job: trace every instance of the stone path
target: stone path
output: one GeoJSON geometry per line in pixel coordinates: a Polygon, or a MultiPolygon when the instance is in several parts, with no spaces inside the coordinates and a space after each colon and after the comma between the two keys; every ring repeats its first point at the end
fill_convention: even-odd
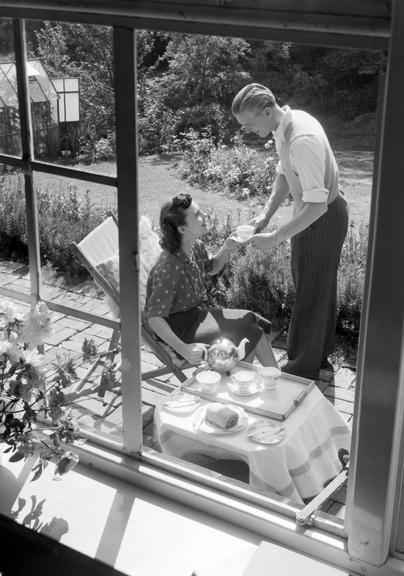
{"type": "MultiPolygon", "coordinates": [[[[45,354],[49,362],[54,361],[59,353],[68,352],[73,356],[78,379],[71,388],[66,390],[67,397],[81,427],[105,436],[121,439],[122,425],[121,399],[118,388],[108,389],[103,399],[99,398],[97,394],[102,369],[99,365],[86,382],[81,382],[92,365],[90,361],[83,361],[81,350],[85,339],[92,340],[100,353],[107,350],[113,329],[54,312],[53,333],[45,342],[45,354]]],[[[109,316],[109,309],[102,295],[94,286],[92,282],[87,282],[73,289],[66,289],[61,282],[45,269],[42,275],[43,288],[42,295],[46,300],[105,316],[109,316]]],[[[354,366],[349,362],[342,362],[341,366],[337,367],[334,379],[328,383],[318,381],[317,386],[350,424],[352,420],[356,375],[354,366]]],[[[167,375],[150,382],[142,382],[142,391],[144,435],[144,444],[153,446],[152,424],[153,407],[179,383],[174,377],[167,375]]],[[[27,266],[18,263],[0,260],[0,287],[11,288],[24,294],[29,292],[29,272],[27,266]]],[[[344,518],[345,506],[346,486],[344,486],[323,505],[322,510],[340,518],[344,518]]],[[[142,372],[161,365],[158,361],[148,350],[142,350],[142,372]]],[[[282,359],[285,355],[285,344],[280,337],[274,339],[273,344],[277,360],[282,359]]],[[[21,302],[20,307],[29,307],[21,302]]]]}

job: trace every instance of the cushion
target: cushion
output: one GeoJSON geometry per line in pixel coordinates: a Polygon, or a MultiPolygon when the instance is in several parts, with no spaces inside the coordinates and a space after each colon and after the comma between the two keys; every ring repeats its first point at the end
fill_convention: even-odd
{"type": "MultiPolygon", "coordinates": [[[[143,310],[145,304],[147,280],[150,272],[161,252],[158,235],[152,229],[152,225],[150,220],[147,216],[142,216],[139,223],[139,252],[140,256],[139,267],[139,295],[141,310],[143,310]]],[[[119,292],[119,253],[117,250],[114,254],[98,264],[96,268],[106,281],[119,292]]],[[[111,307],[110,298],[108,302],[111,307]]],[[[116,313],[115,308],[112,312],[116,313]]]]}
{"type": "Polygon", "coordinates": [[[114,288],[119,292],[119,253],[117,250],[114,254],[97,265],[96,268],[103,278],[114,288]]]}

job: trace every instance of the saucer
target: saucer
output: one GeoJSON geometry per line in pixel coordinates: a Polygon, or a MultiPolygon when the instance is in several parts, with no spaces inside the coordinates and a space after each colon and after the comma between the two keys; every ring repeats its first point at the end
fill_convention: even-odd
{"type": "Polygon", "coordinates": [[[253,424],[248,428],[247,435],[249,439],[257,443],[270,445],[280,443],[286,435],[286,430],[278,424],[260,421],[253,424]]]}
{"type": "Polygon", "coordinates": [[[249,385],[244,388],[240,389],[239,384],[232,379],[231,377],[227,384],[229,391],[238,396],[250,396],[256,394],[262,390],[263,386],[263,381],[260,375],[256,374],[255,378],[254,378],[249,385]]]}

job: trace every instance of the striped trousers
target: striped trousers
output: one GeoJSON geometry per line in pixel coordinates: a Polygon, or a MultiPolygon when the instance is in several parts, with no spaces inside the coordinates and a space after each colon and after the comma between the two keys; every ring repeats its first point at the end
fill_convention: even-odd
{"type": "Polygon", "coordinates": [[[341,194],[329,204],[327,212],[309,227],[291,239],[291,267],[296,296],[289,326],[287,345],[288,361],[283,371],[311,379],[318,379],[322,360],[334,351],[335,341],[337,285],[337,272],[343,243],[347,232],[348,222],[348,207],[345,198],[341,194]]]}

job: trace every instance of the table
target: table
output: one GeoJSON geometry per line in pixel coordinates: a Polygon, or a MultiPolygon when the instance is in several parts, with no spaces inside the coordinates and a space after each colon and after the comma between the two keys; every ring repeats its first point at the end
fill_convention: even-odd
{"type": "Polygon", "coordinates": [[[175,412],[164,407],[163,403],[155,410],[155,437],[163,453],[186,460],[197,454],[212,457],[216,459],[234,459],[243,461],[249,465],[249,483],[253,488],[266,492],[273,492],[299,503],[318,494],[323,488],[325,483],[337,475],[341,470],[341,463],[338,458],[338,452],[340,448],[350,449],[351,434],[349,426],[344,419],[315,386],[291,415],[282,423],[260,415],[248,413],[248,426],[259,421],[273,422],[282,425],[287,432],[280,444],[266,445],[251,442],[246,433],[247,428],[233,434],[223,435],[207,433],[195,427],[195,423],[199,421],[209,401],[202,399],[199,404],[184,413],[175,412]]]}

